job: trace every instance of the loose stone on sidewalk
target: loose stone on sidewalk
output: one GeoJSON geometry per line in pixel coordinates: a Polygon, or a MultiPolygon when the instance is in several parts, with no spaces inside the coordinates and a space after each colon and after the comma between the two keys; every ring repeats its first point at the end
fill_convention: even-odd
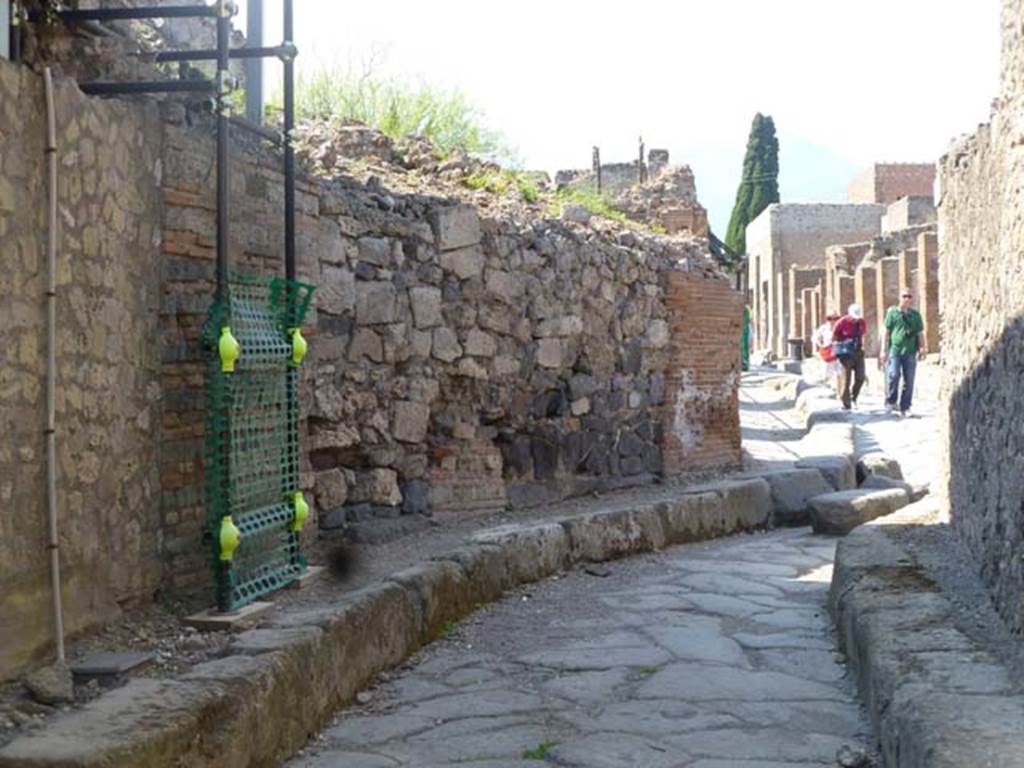
{"type": "Polygon", "coordinates": [[[831,493],[816,497],[810,501],[811,507],[811,524],[815,533],[830,535],[845,535],[861,524],[896,511],[909,503],[908,494],[903,489],[894,488],[885,490],[850,490],[831,493]]]}

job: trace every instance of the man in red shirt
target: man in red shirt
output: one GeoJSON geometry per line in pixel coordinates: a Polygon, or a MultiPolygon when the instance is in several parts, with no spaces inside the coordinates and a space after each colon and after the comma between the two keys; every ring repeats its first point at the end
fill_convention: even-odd
{"type": "Polygon", "coordinates": [[[855,404],[865,380],[865,366],[863,340],[866,334],[866,323],[863,317],[863,310],[859,304],[851,304],[848,309],[848,313],[839,319],[834,326],[832,340],[834,352],[842,367],[841,378],[842,393],[841,397],[844,410],[851,409],[851,402],[855,404]]]}

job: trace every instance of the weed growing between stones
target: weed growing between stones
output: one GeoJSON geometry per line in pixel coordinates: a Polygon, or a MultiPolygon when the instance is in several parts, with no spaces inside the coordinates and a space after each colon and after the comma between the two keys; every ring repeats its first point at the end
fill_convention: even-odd
{"type": "Polygon", "coordinates": [[[524,751],[522,755],[523,759],[543,760],[548,758],[550,754],[549,750],[558,745],[558,741],[544,741],[533,749],[524,751]]]}

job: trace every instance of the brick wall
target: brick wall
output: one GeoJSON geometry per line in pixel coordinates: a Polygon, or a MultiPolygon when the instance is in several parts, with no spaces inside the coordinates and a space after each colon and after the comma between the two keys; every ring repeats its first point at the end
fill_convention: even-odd
{"type": "Polygon", "coordinates": [[[849,185],[847,198],[850,203],[865,203],[890,204],[904,197],[932,197],[936,171],[935,164],[911,163],[896,163],[890,164],[878,163],[860,174],[849,185]]]}
{"type": "Polygon", "coordinates": [[[1024,148],[1019,139],[1024,127],[1024,79],[1021,75],[1024,50],[1021,34],[1024,0],[1005,0],[1003,7],[1003,93],[997,101],[989,124],[953,146],[940,163],[942,198],[940,202],[940,291],[942,334],[942,489],[954,530],[973,555],[1003,617],[1017,633],[1024,631],[1024,429],[1024,399],[1020,396],[1024,374],[1024,201],[1019,193],[1024,186],[1024,148]]]}
{"type": "Polygon", "coordinates": [[[739,466],[741,462],[738,401],[739,353],[743,297],[727,280],[711,281],[684,274],[670,273],[667,280],[666,301],[670,311],[669,325],[672,338],[670,348],[671,362],[666,381],[667,398],[666,405],[664,462],[666,472],[670,474],[705,467],[739,466]]]}

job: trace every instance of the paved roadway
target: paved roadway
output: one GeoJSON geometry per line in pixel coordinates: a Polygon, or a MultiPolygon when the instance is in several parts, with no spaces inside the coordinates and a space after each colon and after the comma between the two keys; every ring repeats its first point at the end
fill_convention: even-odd
{"type": "Polygon", "coordinates": [[[812,536],[807,529],[790,529],[680,547],[592,569],[599,575],[578,571],[533,586],[479,612],[373,690],[369,703],[345,712],[290,764],[294,768],[377,768],[441,766],[500,768],[553,765],[593,768],[765,768],[835,766],[839,749],[864,747],[871,739],[834,646],[825,606],[835,540],[812,536]]]}

